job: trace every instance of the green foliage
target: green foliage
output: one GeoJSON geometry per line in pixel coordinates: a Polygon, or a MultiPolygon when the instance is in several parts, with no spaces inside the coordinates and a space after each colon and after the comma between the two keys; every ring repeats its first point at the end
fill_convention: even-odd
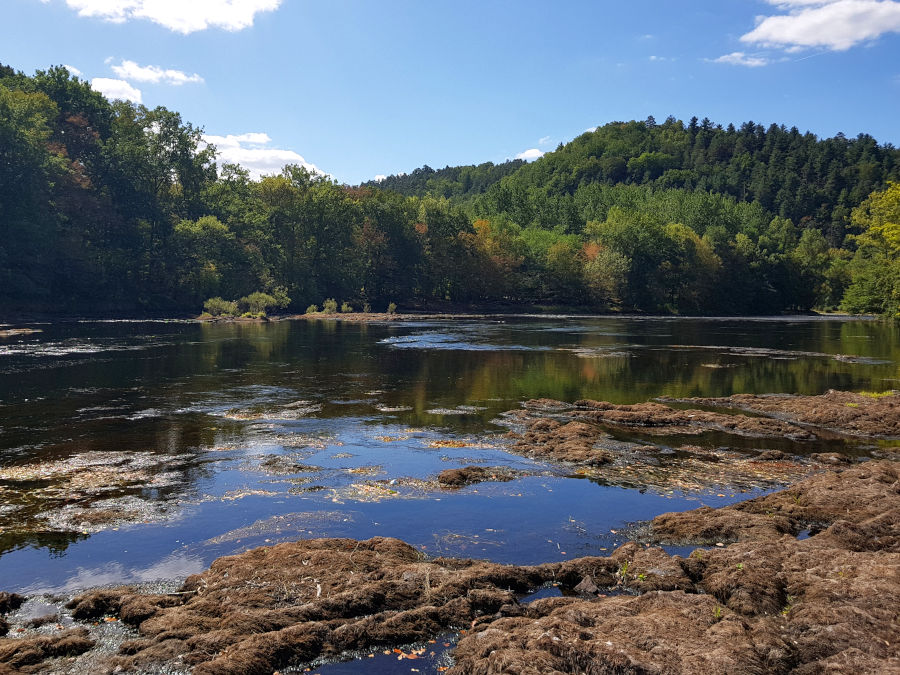
{"type": "Polygon", "coordinates": [[[347,302],[343,302],[341,306],[341,312],[344,313],[352,313],[354,310],[352,306],[347,302]]]}
{"type": "Polygon", "coordinates": [[[397,306],[394,302],[390,302],[387,308],[387,313],[390,314],[395,314],[397,310],[397,306]]]}
{"type": "Polygon", "coordinates": [[[290,296],[288,297],[286,288],[282,286],[277,286],[272,290],[271,295],[275,301],[274,306],[284,309],[290,306],[291,302],[290,296]]]}
{"type": "Polygon", "coordinates": [[[367,302],[365,302],[363,308],[363,312],[369,314],[367,313],[371,313],[371,305],[367,302]]]}
{"type": "Polygon", "coordinates": [[[295,165],[256,181],[238,165],[215,165],[215,148],[203,144],[199,129],[170,110],[107,100],[61,66],[27,76],[5,67],[0,68],[0,309],[121,312],[186,310],[210,298],[215,316],[262,313],[328,296],[323,311],[337,313],[336,297],[359,298],[366,311],[390,301],[569,305],[601,310],[688,313],[768,313],[834,307],[893,316],[900,314],[900,228],[897,213],[900,151],[866,136],[822,139],[789,128],[751,123],[724,128],[708,121],[614,122],[582,135],[537,161],[422,169],[358,187],[345,186],[295,165]],[[233,309],[223,298],[242,298],[233,309]]]}
{"type": "Polygon", "coordinates": [[[278,301],[271,295],[257,291],[238,300],[237,304],[240,310],[247,312],[253,315],[260,315],[265,316],[268,309],[278,306],[278,301]]]}
{"type": "Polygon", "coordinates": [[[317,305],[313,304],[307,307],[305,313],[308,314],[315,314],[319,312],[319,309],[317,305]]]}
{"type": "Polygon", "coordinates": [[[220,297],[213,297],[204,302],[204,311],[213,317],[228,317],[237,315],[239,311],[237,302],[232,301],[227,301],[220,297]]]}
{"type": "Polygon", "coordinates": [[[872,193],[852,214],[853,223],[865,231],[855,238],[858,248],[850,264],[851,282],[844,297],[842,308],[855,313],[874,313],[900,319],[900,183],[891,182],[885,190],[872,193]]]}
{"type": "Polygon", "coordinates": [[[332,314],[337,313],[338,307],[336,300],[332,298],[327,298],[323,303],[323,312],[327,314],[332,314]]]}

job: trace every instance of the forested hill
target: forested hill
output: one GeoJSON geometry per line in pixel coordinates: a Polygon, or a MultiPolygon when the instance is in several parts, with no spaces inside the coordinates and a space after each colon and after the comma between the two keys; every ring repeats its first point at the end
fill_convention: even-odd
{"type": "Polygon", "coordinates": [[[704,120],[612,123],[584,135],[531,164],[516,162],[419,171],[366,186],[348,187],[294,165],[257,181],[239,166],[216,163],[216,149],[203,144],[201,130],[173,111],[106,99],[61,66],[28,75],[0,65],[0,316],[26,312],[107,314],[198,313],[205,303],[210,312],[256,312],[275,303],[292,312],[328,302],[382,310],[392,301],[404,308],[448,303],[513,307],[564,306],[592,311],[757,314],[827,308],[900,316],[900,192],[898,151],[867,136],[821,140],[780,127],[719,128],[704,120]]]}
{"type": "Polygon", "coordinates": [[[671,117],[659,125],[652,117],[645,121],[613,122],[578,137],[529,165],[519,160],[497,165],[489,163],[476,166],[448,167],[436,171],[427,166],[399,176],[390,176],[376,185],[411,196],[436,196],[477,203],[480,214],[506,213],[519,224],[535,223],[541,226],[576,228],[582,223],[577,211],[558,198],[577,195],[581,189],[591,185],[639,185],[661,190],[673,188],[722,194],[743,202],[755,202],[774,215],[791,219],[795,225],[820,229],[833,247],[842,244],[852,209],[889,180],[900,181],[900,150],[864,134],[848,139],[843,134],[821,140],[811,133],[773,124],[767,127],[750,121],[736,127],[730,123],[727,127],[694,117],[687,124],[671,117]]]}
{"type": "Polygon", "coordinates": [[[422,197],[427,195],[446,198],[457,197],[467,197],[484,193],[490,187],[502,178],[511,174],[527,164],[524,160],[510,160],[502,164],[496,164],[489,162],[478,165],[458,166],[435,170],[426,165],[408,174],[392,175],[385,178],[364,183],[364,187],[389,190],[411,197],[422,197]]]}

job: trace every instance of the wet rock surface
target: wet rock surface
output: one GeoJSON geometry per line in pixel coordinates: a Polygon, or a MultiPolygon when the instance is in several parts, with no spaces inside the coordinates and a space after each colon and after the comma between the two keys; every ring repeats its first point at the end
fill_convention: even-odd
{"type": "Polygon", "coordinates": [[[796,485],[775,493],[717,509],[706,507],[692,511],[659,515],[651,521],[650,530],[655,541],[712,544],[727,541],[758,541],[779,539],[784,535],[797,536],[801,531],[840,533],[845,537],[859,537],[861,541],[854,544],[854,548],[869,546],[896,549],[900,540],[900,476],[897,462],[883,461],[870,461],[840,471],[817,474],[796,485]]]}
{"type": "Polygon", "coordinates": [[[526,401],[522,409],[508,412],[497,421],[510,427],[511,449],[518,454],[576,465],[575,472],[606,484],[668,492],[697,492],[715,487],[742,491],[783,486],[827,467],[849,466],[857,461],[852,454],[897,459],[893,449],[871,446],[860,450],[860,437],[895,438],[900,431],[900,394],[861,394],[831,391],[822,396],[735,396],[718,399],[687,399],[624,405],[583,399],[570,404],[550,399],[526,401]],[[705,408],[722,408],[722,413],[705,408]]]}
{"type": "Polygon", "coordinates": [[[739,394],[722,398],[701,398],[681,399],[680,402],[696,405],[726,407],[747,411],[780,419],[792,424],[801,424],[833,430],[843,433],[865,436],[896,438],[900,437],[900,392],[861,393],[830,390],[819,396],[759,395],[739,394]]]}
{"type": "Polygon", "coordinates": [[[471,466],[444,470],[438,476],[437,481],[441,487],[450,488],[459,488],[468,485],[486,482],[505,482],[513,480],[519,474],[508,467],[497,466],[489,467],[471,466]]]}
{"type": "MultiPolygon", "coordinates": [[[[73,619],[83,622],[119,621],[137,631],[113,654],[91,661],[97,672],[183,670],[199,673],[263,673],[352,651],[426,641],[451,629],[462,632],[448,673],[553,672],[639,673],[900,672],[900,626],[896,620],[900,588],[900,463],[882,460],[816,475],[775,494],[716,510],[707,508],[655,518],[647,529],[650,537],[705,541],[736,538],[736,543],[698,550],[684,559],[645,543],[629,542],[610,555],[528,567],[452,558],[427,559],[414,548],[396,539],[311,539],[258,549],[216,560],[207,572],[190,577],[177,592],[152,594],[128,587],[87,592],[67,604],[73,619]],[[523,593],[552,582],[564,594],[525,602],[523,593]],[[794,537],[803,526],[810,530],[806,539],[794,537]]],[[[0,639],[0,672],[67,671],[90,656],[91,638],[78,626],[49,635],[28,628],[20,637],[0,639]],[[88,652],[59,668],[59,657],[88,652]]]]}

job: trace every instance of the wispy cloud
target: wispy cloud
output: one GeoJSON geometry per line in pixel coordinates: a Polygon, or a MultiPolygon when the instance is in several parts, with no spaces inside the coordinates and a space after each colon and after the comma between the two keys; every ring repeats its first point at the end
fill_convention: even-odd
{"type": "Polygon", "coordinates": [[[756,27],[740,38],[742,42],[772,48],[784,49],[793,52],[809,48],[824,48],[835,51],[844,51],[860,43],[875,39],[884,34],[900,31],[900,2],[893,0],[766,0],[783,13],[775,15],[758,17],[756,27]]]}
{"type": "Polygon", "coordinates": [[[82,71],[75,67],[67,64],[63,64],[63,68],[64,67],[68,70],[71,75],[76,76],[80,76],[83,74],[82,71]]]}
{"type": "Polygon", "coordinates": [[[257,13],[277,10],[283,0],[65,0],[68,7],[78,12],[79,16],[97,18],[116,23],[139,19],[152,21],[173,31],[186,34],[211,28],[219,28],[230,31],[238,31],[252,26],[257,13]]]}
{"type": "Polygon", "coordinates": [[[123,60],[121,64],[111,66],[114,73],[120,77],[127,80],[157,84],[166,84],[178,86],[189,83],[204,83],[203,78],[198,74],[188,74],[179,70],[167,69],[152,65],[142,66],[133,61],[123,60]]]}
{"type": "Polygon", "coordinates": [[[298,164],[313,172],[323,175],[328,175],[313,164],[306,161],[303,156],[293,151],[269,146],[273,140],[266,133],[252,132],[236,135],[215,135],[207,134],[202,137],[205,142],[216,146],[220,162],[239,164],[248,170],[253,178],[257,179],[265,175],[278,174],[285,165],[298,164]]]}
{"type": "Polygon", "coordinates": [[[547,145],[551,142],[552,138],[548,135],[543,137],[539,139],[538,144],[543,146],[547,145]]]}
{"type": "Polygon", "coordinates": [[[108,78],[93,78],[91,81],[91,87],[111,100],[117,99],[128,100],[137,103],[142,103],[142,92],[124,80],[108,78]]]}
{"type": "Polygon", "coordinates": [[[719,57],[715,59],[707,59],[708,62],[751,67],[761,67],[769,64],[770,60],[761,56],[749,55],[741,51],[737,51],[719,57]]]}

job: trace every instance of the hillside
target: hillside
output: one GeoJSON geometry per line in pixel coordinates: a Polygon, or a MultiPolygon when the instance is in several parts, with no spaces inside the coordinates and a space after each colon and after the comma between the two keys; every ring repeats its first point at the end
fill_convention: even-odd
{"type": "Polygon", "coordinates": [[[173,111],[106,99],[61,66],[29,76],[0,65],[0,312],[91,313],[104,315],[198,312],[206,299],[217,298],[212,311],[257,313],[273,303],[295,312],[328,299],[357,307],[458,305],[561,306],[592,311],[757,314],[839,307],[856,312],[900,314],[900,185],[900,153],[868,136],[825,139],[777,126],[718,127],[706,120],[612,123],[577,138],[534,163],[485,164],[434,170],[427,167],[360,187],[343,185],[294,165],[255,181],[241,166],[217,163],[216,149],[201,142],[201,130],[173,111]]]}

